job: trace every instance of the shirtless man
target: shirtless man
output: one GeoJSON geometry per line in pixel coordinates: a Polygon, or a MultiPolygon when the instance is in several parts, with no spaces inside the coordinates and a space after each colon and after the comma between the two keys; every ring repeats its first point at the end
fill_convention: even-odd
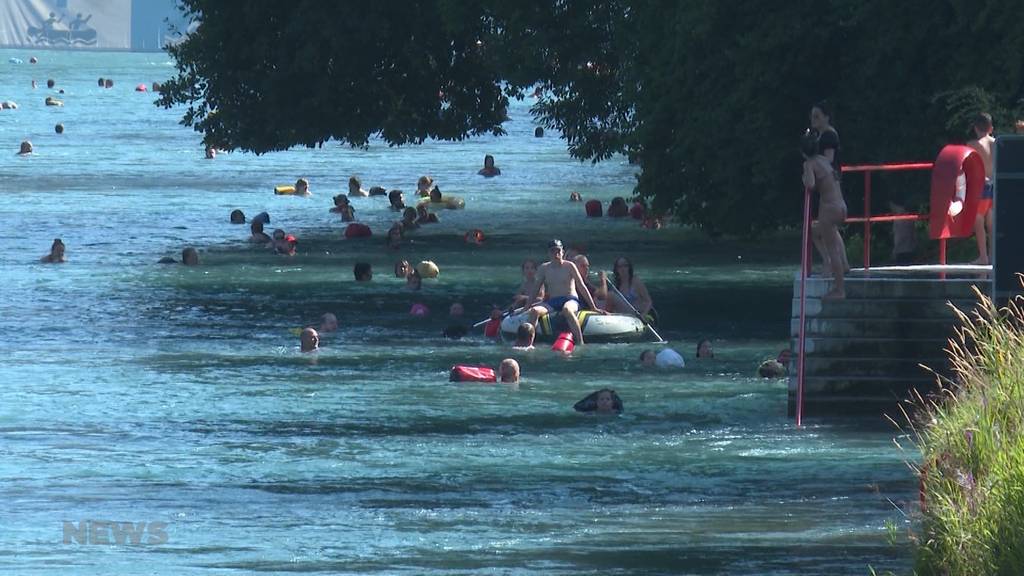
{"type": "Polygon", "coordinates": [[[564,252],[562,242],[554,238],[548,245],[551,260],[541,265],[536,274],[536,284],[529,295],[527,302],[533,302],[537,297],[540,287],[544,287],[547,299],[530,308],[528,322],[535,326],[540,315],[548,313],[561,311],[566,318],[577,345],[584,344],[581,328],[576,314],[580,307],[580,294],[590,308],[600,314],[607,314],[603,309],[598,308],[579,271],[574,263],[564,260],[564,252]]]}
{"type": "Polygon", "coordinates": [[[846,221],[847,208],[832,166],[828,159],[818,151],[817,137],[813,133],[809,133],[802,138],[801,150],[804,157],[803,170],[803,185],[817,191],[820,199],[818,220],[813,228],[814,242],[821,254],[826,270],[830,269],[835,283],[833,288],[821,298],[824,300],[839,299],[845,298],[844,276],[847,269],[845,247],[837,227],[846,221]]]}
{"type": "Polygon", "coordinates": [[[63,242],[59,237],[52,242],[51,250],[49,254],[41,258],[41,262],[46,263],[63,263],[67,261],[65,255],[65,246],[63,242]]]}
{"type": "Polygon", "coordinates": [[[992,135],[993,125],[991,116],[986,113],[980,113],[973,119],[972,128],[975,138],[965,144],[977,151],[983,161],[985,169],[985,185],[978,206],[974,229],[978,250],[978,257],[972,264],[986,265],[990,263],[988,240],[992,231],[992,223],[993,185],[992,181],[993,169],[992,149],[995,139],[992,135]]]}

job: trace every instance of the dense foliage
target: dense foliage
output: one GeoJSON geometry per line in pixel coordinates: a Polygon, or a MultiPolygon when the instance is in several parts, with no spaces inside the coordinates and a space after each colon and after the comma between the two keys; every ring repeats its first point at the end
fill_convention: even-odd
{"type": "Polygon", "coordinates": [[[981,294],[979,309],[970,315],[961,315],[962,326],[951,344],[949,356],[955,374],[940,402],[922,402],[923,407],[917,439],[921,451],[922,521],[915,573],[924,576],[973,576],[983,574],[1019,574],[1024,563],[1024,308],[1024,299],[1019,298],[1000,311],[981,294]]]}
{"type": "MultiPolygon", "coordinates": [[[[500,133],[508,98],[519,98],[535,84],[545,89],[534,111],[539,121],[562,132],[574,157],[598,161],[623,152],[638,160],[641,170],[636,193],[651,200],[653,206],[708,231],[749,234],[798,222],[800,197],[798,141],[813,101],[829,99],[842,140],[844,162],[931,160],[942,143],[965,136],[967,118],[983,108],[995,113],[998,131],[1009,126],[1024,97],[1024,34],[1018,0],[795,0],[791,2],[694,0],[502,2],[491,0],[417,0],[361,4],[303,1],[250,4],[243,13],[214,0],[181,0],[184,9],[203,23],[187,41],[171,50],[180,72],[162,91],[161,105],[188,104],[183,122],[204,133],[207,144],[263,152],[333,140],[361,146],[376,134],[391,144],[418,143],[428,138],[453,139],[484,133],[500,133]]],[[[902,203],[912,206],[928,195],[919,181],[894,179],[889,188],[902,188],[902,203]]],[[[857,196],[858,180],[847,179],[847,196],[857,196]]]]}

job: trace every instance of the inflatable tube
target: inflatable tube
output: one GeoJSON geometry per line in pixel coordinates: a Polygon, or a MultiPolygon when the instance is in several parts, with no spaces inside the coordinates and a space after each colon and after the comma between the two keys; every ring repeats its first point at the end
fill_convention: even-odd
{"type": "Polygon", "coordinates": [[[344,234],[345,238],[355,238],[372,237],[372,230],[366,225],[361,223],[350,223],[345,229],[344,234]]]}
{"type": "MultiPolygon", "coordinates": [[[[623,314],[610,314],[602,315],[586,309],[577,313],[583,336],[589,342],[652,342],[657,341],[650,336],[645,324],[633,315],[623,314]]],[[[541,316],[536,325],[536,337],[538,341],[553,341],[559,334],[567,329],[564,317],[560,314],[548,314],[541,316]]],[[[501,324],[501,333],[511,339],[515,338],[519,325],[528,320],[528,311],[506,317],[501,324]]]]}
{"type": "Polygon", "coordinates": [[[551,348],[552,351],[567,354],[571,354],[574,349],[574,339],[571,332],[562,332],[557,337],[551,348]]]}
{"type": "Polygon", "coordinates": [[[464,209],[465,203],[463,199],[456,196],[447,195],[442,197],[441,202],[434,202],[427,198],[420,199],[420,204],[425,204],[432,208],[439,209],[464,209]]]}
{"type": "Polygon", "coordinates": [[[450,375],[450,381],[455,382],[482,382],[493,383],[497,382],[495,371],[491,367],[483,366],[456,365],[451,368],[450,375]]]}
{"type": "Polygon", "coordinates": [[[433,261],[422,261],[414,267],[421,278],[437,278],[439,274],[439,268],[433,261]]]}
{"type": "Polygon", "coordinates": [[[280,185],[274,187],[274,193],[277,195],[290,195],[295,194],[295,189],[294,185],[280,185]]]}
{"type": "Polygon", "coordinates": [[[965,238],[974,234],[973,229],[982,191],[985,183],[985,170],[983,161],[977,151],[969,147],[961,145],[947,145],[940,152],[933,165],[931,177],[931,190],[929,224],[929,235],[931,239],[965,238]],[[956,216],[950,216],[949,211],[950,204],[956,199],[957,186],[956,182],[962,172],[966,177],[966,189],[961,210],[956,216]]]}
{"type": "Polygon", "coordinates": [[[595,199],[591,199],[585,203],[585,209],[587,217],[602,217],[602,206],[600,201],[595,199]]]}

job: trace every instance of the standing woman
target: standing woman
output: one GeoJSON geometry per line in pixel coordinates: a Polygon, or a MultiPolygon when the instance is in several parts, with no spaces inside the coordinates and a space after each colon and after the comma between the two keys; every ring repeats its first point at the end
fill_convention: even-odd
{"type": "MultiPolygon", "coordinates": [[[[832,115],[831,105],[824,101],[819,101],[812,106],[810,113],[811,132],[817,135],[817,155],[823,156],[828,162],[831,167],[837,188],[841,183],[840,140],[837,130],[831,125],[832,115]]],[[[839,253],[841,267],[844,273],[850,271],[850,266],[844,249],[839,253]]],[[[823,234],[819,233],[815,235],[818,239],[815,244],[821,254],[830,254],[828,247],[820,242],[823,234]]],[[[826,275],[830,270],[830,262],[826,258],[825,263],[826,275]]],[[[844,221],[834,223],[837,227],[843,225],[844,221]]],[[[838,228],[834,234],[838,237],[838,228]]],[[[845,221],[845,211],[843,217],[845,221]]]]}
{"type": "Polygon", "coordinates": [[[643,282],[634,275],[634,269],[630,260],[624,257],[619,257],[614,264],[614,284],[619,292],[614,299],[608,299],[615,302],[614,312],[631,313],[630,304],[636,309],[645,320],[651,314],[653,303],[650,296],[643,282]],[[620,302],[623,297],[627,302],[620,302]]]}

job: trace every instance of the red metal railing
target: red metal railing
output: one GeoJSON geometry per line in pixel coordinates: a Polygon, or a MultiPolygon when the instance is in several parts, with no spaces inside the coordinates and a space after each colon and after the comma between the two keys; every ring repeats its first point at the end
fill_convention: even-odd
{"type": "MultiPolygon", "coordinates": [[[[911,214],[892,214],[871,216],[871,177],[874,172],[896,171],[931,170],[934,163],[925,163],[906,163],[841,166],[842,173],[864,173],[864,216],[847,218],[846,223],[863,223],[863,265],[865,270],[870,269],[870,255],[871,225],[876,222],[894,222],[904,220],[927,220],[929,215],[911,214]]],[[[806,304],[806,279],[810,276],[813,251],[811,247],[811,189],[805,187],[805,194],[803,228],[799,310],[800,322],[797,357],[797,378],[796,427],[802,427],[804,387],[804,375],[806,304]]],[[[940,262],[945,264],[945,240],[940,242],[940,262]]]]}

